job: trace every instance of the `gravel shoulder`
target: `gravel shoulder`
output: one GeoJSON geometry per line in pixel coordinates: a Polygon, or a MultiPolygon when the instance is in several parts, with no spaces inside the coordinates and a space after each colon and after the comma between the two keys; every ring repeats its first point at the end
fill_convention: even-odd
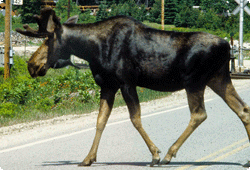
{"type": "MultiPolygon", "coordinates": [[[[26,123],[18,124],[10,126],[0,128],[0,149],[7,148],[23,144],[41,139],[44,139],[60,135],[78,131],[84,129],[91,127],[95,127],[98,110],[90,113],[81,115],[70,115],[53,118],[53,119],[37,121],[26,123]]],[[[148,102],[141,103],[142,115],[149,114],[154,111],[159,110],[169,109],[177,107],[181,105],[186,105],[187,103],[186,94],[184,90],[172,93],[170,96],[164,98],[155,100],[148,102]]],[[[129,114],[126,106],[114,108],[110,117],[109,122],[115,122],[120,120],[129,119],[129,114]]],[[[250,88],[250,80],[233,80],[233,83],[237,91],[241,91],[247,88],[250,88]]],[[[205,95],[205,100],[215,97],[216,94],[209,88],[206,88],[205,95]]],[[[188,113],[182,113],[185,114],[190,114],[188,113]]]]}

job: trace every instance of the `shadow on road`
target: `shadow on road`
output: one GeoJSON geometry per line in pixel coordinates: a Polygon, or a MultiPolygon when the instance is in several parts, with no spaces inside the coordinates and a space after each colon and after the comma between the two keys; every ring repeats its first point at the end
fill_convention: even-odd
{"type": "MultiPolygon", "coordinates": [[[[249,163],[247,163],[243,165],[239,163],[229,162],[212,162],[206,161],[208,162],[172,162],[166,165],[156,165],[154,166],[155,168],[160,167],[176,167],[189,165],[194,166],[204,166],[221,165],[230,166],[230,165],[234,166],[249,167],[249,163]]],[[[150,162],[97,162],[92,165],[93,166],[110,166],[114,165],[123,166],[123,165],[130,166],[149,166],[150,164],[150,162]]],[[[43,162],[41,166],[55,166],[72,165],[77,165],[82,162],[74,161],[50,161],[46,162],[43,162]]]]}
{"type": "Polygon", "coordinates": [[[55,166],[70,165],[77,165],[81,163],[82,162],[72,161],[46,161],[48,162],[43,162],[41,166],[55,166]]]}

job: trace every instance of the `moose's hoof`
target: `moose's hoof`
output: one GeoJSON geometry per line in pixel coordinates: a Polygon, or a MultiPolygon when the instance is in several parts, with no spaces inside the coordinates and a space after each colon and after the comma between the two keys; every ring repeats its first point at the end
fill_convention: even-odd
{"type": "Polygon", "coordinates": [[[160,160],[160,158],[158,159],[153,159],[150,165],[150,167],[152,167],[157,164],[159,164],[160,160]]]}
{"type": "Polygon", "coordinates": [[[94,161],[95,163],[96,159],[91,159],[89,160],[85,160],[81,163],[77,166],[90,166],[94,161]]]}
{"type": "Polygon", "coordinates": [[[160,165],[165,165],[170,163],[170,160],[164,159],[160,162],[160,165]]]}

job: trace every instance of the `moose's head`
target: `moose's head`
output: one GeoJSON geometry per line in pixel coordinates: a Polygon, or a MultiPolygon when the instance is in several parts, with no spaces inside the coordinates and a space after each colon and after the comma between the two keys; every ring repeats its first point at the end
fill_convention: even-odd
{"type": "MultiPolygon", "coordinates": [[[[24,30],[17,28],[16,31],[24,35],[32,37],[41,38],[45,38],[43,43],[31,57],[28,62],[28,68],[29,72],[32,77],[43,76],[45,75],[49,68],[61,68],[70,65],[75,66],[71,62],[69,58],[70,54],[64,53],[64,56],[59,56],[62,52],[59,55],[58,47],[62,45],[61,38],[62,33],[63,35],[63,30],[62,26],[60,22],[60,18],[55,15],[55,11],[50,8],[42,8],[40,16],[34,14],[34,17],[37,22],[39,27],[38,30],[34,30],[28,25],[23,25],[24,30]]],[[[78,19],[78,16],[75,16],[68,19],[65,23],[72,24],[76,23],[78,19]]]]}

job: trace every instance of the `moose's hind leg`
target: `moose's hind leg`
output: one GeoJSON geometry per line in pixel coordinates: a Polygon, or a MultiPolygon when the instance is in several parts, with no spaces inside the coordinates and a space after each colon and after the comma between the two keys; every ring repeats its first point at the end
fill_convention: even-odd
{"type": "Polygon", "coordinates": [[[226,78],[221,75],[219,75],[211,80],[208,85],[211,89],[221,97],[227,104],[237,115],[240,118],[244,125],[248,135],[250,141],[250,109],[248,105],[243,101],[236,91],[233,85],[229,76],[228,74],[226,78]]]}
{"type": "Polygon", "coordinates": [[[172,157],[175,157],[177,152],[182,145],[186,140],[193,132],[207,117],[204,104],[204,89],[201,90],[196,92],[190,92],[189,90],[185,90],[187,91],[188,102],[191,114],[191,118],[189,123],[186,129],[185,130],[177,140],[169,149],[167,154],[163,160],[162,159],[161,164],[167,164],[171,161],[172,157]]]}
{"type": "Polygon", "coordinates": [[[144,140],[148,147],[152,155],[152,161],[150,166],[154,166],[154,165],[159,163],[160,161],[160,157],[159,155],[160,151],[151,140],[146,132],[142,126],[141,119],[141,113],[140,106],[136,90],[136,87],[132,87],[128,85],[124,85],[121,89],[123,97],[128,107],[129,112],[131,121],[144,140]]]}

